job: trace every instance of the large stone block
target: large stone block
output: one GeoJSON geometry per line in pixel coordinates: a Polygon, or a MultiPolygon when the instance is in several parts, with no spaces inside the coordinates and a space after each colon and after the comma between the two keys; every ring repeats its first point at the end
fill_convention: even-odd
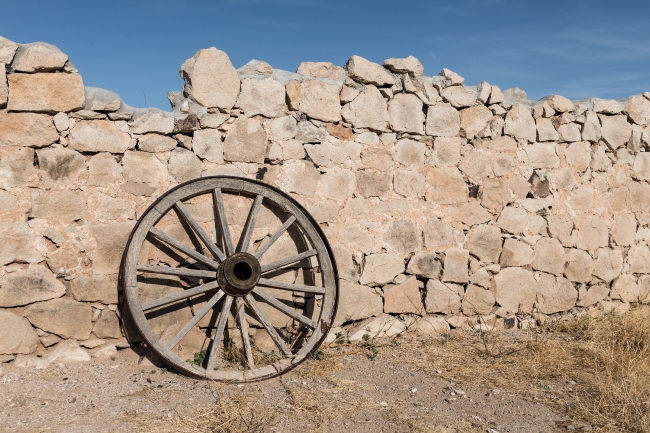
{"type": "Polygon", "coordinates": [[[62,74],[38,73],[36,74],[9,74],[8,79],[10,95],[7,108],[12,111],[25,111],[53,113],[74,111],[83,108],[85,100],[84,85],[80,74],[62,74]]]}
{"type": "Polygon", "coordinates": [[[122,173],[125,179],[132,182],[149,184],[157,189],[162,181],[166,179],[168,172],[167,167],[153,154],[145,152],[126,151],[122,161],[122,173]]]}
{"type": "Polygon", "coordinates": [[[339,96],[339,87],[335,84],[329,83],[319,80],[304,80],[302,83],[290,82],[287,88],[287,93],[291,108],[301,111],[309,117],[327,122],[337,122],[341,120],[341,108],[339,96]]]}
{"type": "Polygon", "coordinates": [[[374,250],[375,238],[367,229],[358,225],[351,226],[347,226],[341,227],[339,234],[339,241],[347,246],[365,253],[369,253],[374,250]]]}
{"type": "Polygon", "coordinates": [[[75,221],[81,219],[85,216],[86,208],[86,200],[82,194],[78,191],[60,190],[57,191],[53,190],[49,191],[35,190],[32,193],[32,209],[30,213],[30,217],[35,218],[54,218],[69,222],[75,221]]]}
{"type": "Polygon", "coordinates": [[[76,176],[86,169],[86,160],[84,156],[78,152],[64,148],[49,148],[45,149],[40,149],[36,151],[44,182],[47,187],[56,184],[63,184],[67,182],[71,182],[76,176]]]}
{"type": "Polygon", "coordinates": [[[488,315],[492,312],[495,302],[494,296],[490,290],[477,286],[473,284],[469,284],[462,301],[462,310],[463,314],[470,316],[478,314],[484,316],[488,315]]]}
{"type": "Polygon", "coordinates": [[[424,122],[425,118],[422,110],[423,104],[419,97],[413,94],[399,93],[392,98],[388,105],[388,110],[391,128],[395,131],[402,132],[408,132],[416,134],[424,134],[424,122]]]}
{"type": "Polygon", "coordinates": [[[427,252],[418,252],[409,260],[406,273],[422,277],[435,279],[439,279],[442,270],[442,266],[435,253],[427,252]]]}
{"type": "Polygon", "coordinates": [[[89,165],[89,176],[88,181],[91,186],[104,186],[116,182],[122,178],[122,167],[118,164],[113,156],[109,153],[99,153],[90,158],[88,165],[89,165]]]}
{"type": "Polygon", "coordinates": [[[0,63],[11,64],[17,49],[18,45],[12,41],[0,36],[0,63]]]}
{"type": "Polygon", "coordinates": [[[609,294],[610,290],[608,285],[603,284],[599,284],[588,288],[585,284],[579,288],[579,298],[576,305],[582,307],[587,307],[591,305],[595,304],[606,298],[609,294]]]}
{"type": "Polygon", "coordinates": [[[423,315],[425,310],[421,300],[421,296],[418,284],[418,280],[414,277],[410,277],[401,284],[390,287],[385,285],[384,292],[384,312],[395,314],[414,314],[423,315]]]}
{"type": "Polygon", "coordinates": [[[336,317],[334,323],[335,326],[351,321],[355,321],[382,314],[383,310],[383,306],[382,299],[374,290],[369,287],[352,283],[344,280],[340,281],[339,305],[336,317]]]}
{"type": "Polygon", "coordinates": [[[428,171],[426,176],[427,188],[427,198],[432,201],[439,204],[454,204],[463,203],[468,200],[468,188],[463,177],[458,169],[454,167],[437,167],[428,171]]]}
{"type": "Polygon", "coordinates": [[[503,247],[499,262],[502,267],[519,267],[529,265],[534,261],[535,255],[533,250],[530,246],[523,242],[512,238],[506,238],[503,247]]]}
{"type": "Polygon", "coordinates": [[[475,94],[467,91],[463,86],[449,86],[444,88],[440,93],[444,100],[449,103],[456,108],[463,108],[472,106],[476,102],[477,98],[475,94]]]}
{"type": "Polygon", "coordinates": [[[355,81],[366,84],[373,84],[379,86],[393,86],[396,82],[395,77],[386,69],[377,63],[371,62],[359,56],[353,55],[348,61],[345,66],[349,76],[355,81]]]}
{"type": "Polygon", "coordinates": [[[533,143],[536,139],[536,125],[529,108],[519,103],[515,103],[507,114],[505,119],[504,134],[513,136],[518,139],[526,140],[533,143]]]}
{"type": "Polygon", "coordinates": [[[90,233],[95,240],[91,250],[87,252],[93,264],[93,273],[96,275],[109,274],[116,274],[118,273],[122,255],[131,231],[135,223],[132,221],[118,223],[93,225],[89,226],[90,233]]]}
{"type": "Polygon", "coordinates": [[[570,281],[587,283],[591,281],[595,269],[595,265],[590,255],[585,251],[577,249],[569,249],[567,255],[567,265],[565,271],[565,275],[570,281]]]}
{"type": "Polygon", "coordinates": [[[368,85],[356,98],[342,107],[341,114],[344,120],[350,123],[357,128],[366,128],[377,131],[384,131],[388,128],[389,116],[387,103],[379,91],[375,86],[368,85]]]}
{"type": "Polygon", "coordinates": [[[421,250],[422,246],[422,230],[421,230],[410,222],[405,220],[399,220],[401,221],[396,221],[385,230],[383,234],[383,240],[393,251],[410,253],[421,250]]]}
{"type": "Polygon", "coordinates": [[[281,168],[279,176],[279,186],[287,192],[294,192],[306,196],[313,195],[318,188],[320,176],[320,172],[311,162],[302,160],[286,161],[281,168]]]}
{"type": "Polygon", "coordinates": [[[571,143],[565,150],[565,157],[567,163],[579,172],[586,170],[589,166],[591,161],[591,146],[589,142],[586,141],[582,142],[571,143]]]}
{"type": "Polygon", "coordinates": [[[399,274],[404,272],[405,268],[403,259],[398,254],[384,253],[378,254],[371,254],[366,257],[363,271],[360,280],[360,284],[373,284],[382,285],[388,283],[399,274]]]}
{"type": "Polygon", "coordinates": [[[9,90],[6,77],[6,69],[4,64],[0,62],[0,108],[6,107],[8,98],[9,90]]]}
{"type": "Polygon", "coordinates": [[[541,117],[535,120],[537,129],[537,137],[538,141],[542,142],[547,141],[556,141],[560,138],[558,133],[552,123],[551,119],[541,117]]]}
{"type": "Polygon", "coordinates": [[[93,328],[93,332],[97,338],[120,338],[121,334],[119,320],[115,312],[107,308],[101,311],[101,315],[95,323],[93,328]]]}
{"type": "Polygon", "coordinates": [[[193,152],[183,148],[177,148],[171,152],[168,164],[168,168],[171,175],[179,182],[183,182],[200,177],[201,173],[201,162],[197,156],[193,152]]]}
{"type": "Polygon", "coordinates": [[[36,187],[39,181],[39,171],[34,165],[34,150],[27,147],[21,147],[12,149],[0,158],[0,184],[3,188],[8,189],[14,187],[23,187],[27,186],[36,187]]]}
{"type": "Polygon", "coordinates": [[[479,224],[488,222],[492,220],[492,214],[484,208],[476,201],[472,201],[470,202],[453,207],[451,206],[447,208],[447,213],[453,220],[461,222],[469,226],[473,226],[479,224]]]}
{"type": "Polygon", "coordinates": [[[432,313],[453,314],[460,312],[462,306],[461,301],[464,291],[463,286],[451,283],[443,283],[437,280],[432,279],[427,282],[426,287],[425,304],[426,312],[432,314],[432,313]]]}
{"type": "MultiPolygon", "coordinates": [[[[247,116],[251,117],[258,114],[266,117],[273,118],[282,116],[284,112],[285,102],[285,87],[277,80],[271,77],[266,77],[262,78],[246,78],[241,81],[241,91],[237,102],[237,106],[245,111],[247,116]]],[[[337,103],[338,101],[338,91],[337,93],[337,103]]]]}
{"type": "MultiPolygon", "coordinates": [[[[606,282],[609,282],[615,279],[621,272],[623,268],[623,256],[621,251],[607,248],[600,248],[596,251],[595,260],[595,266],[594,275],[606,282]]],[[[628,255],[628,262],[631,254],[635,254],[631,251],[628,255]]]]}
{"type": "Polygon", "coordinates": [[[459,112],[449,104],[445,103],[439,103],[428,108],[426,119],[426,134],[431,136],[440,137],[459,137],[461,124],[459,112]]]}
{"type": "Polygon", "coordinates": [[[636,124],[644,126],[650,124],[650,100],[640,94],[631,98],[625,107],[625,111],[630,119],[636,124]]]}
{"type": "Polygon", "coordinates": [[[457,229],[451,225],[447,224],[436,218],[432,218],[427,220],[424,226],[424,235],[425,245],[427,249],[437,251],[444,251],[448,247],[461,245],[465,239],[465,235],[462,230],[457,229]]]}
{"type": "Polygon", "coordinates": [[[409,139],[398,140],[395,146],[395,150],[394,159],[401,164],[407,167],[418,167],[424,165],[426,147],[425,143],[409,139]]]}
{"type": "Polygon", "coordinates": [[[443,272],[442,281],[451,282],[464,283],[468,281],[468,273],[469,251],[458,247],[451,247],[446,250],[443,262],[443,272]]]}
{"type": "Polygon", "coordinates": [[[352,257],[352,253],[345,246],[340,243],[332,243],[331,247],[336,261],[339,277],[355,283],[359,281],[359,275],[352,257]]]}
{"type": "Polygon", "coordinates": [[[346,74],[346,70],[329,62],[302,62],[299,66],[296,72],[301,75],[307,75],[312,77],[329,79],[335,81],[342,80],[346,74]]]}
{"type": "Polygon", "coordinates": [[[552,275],[542,273],[540,277],[541,281],[538,287],[537,297],[538,311],[543,314],[552,314],[571,310],[575,305],[578,299],[578,292],[568,280],[560,276],[556,277],[552,275]]]}
{"type": "Polygon", "coordinates": [[[123,153],[132,146],[131,139],[129,134],[118,129],[113,122],[104,120],[83,120],[76,123],[75,127],[70,132],[70,141],[69,148],[82,152],[100,152],[123,153]]]}
{"type": "Polygon", "coordinates": [[[117,275],[103,275],[99,276],[89,275],[80,275],[70,281],[70,293],[76,300],[84,302],[99,302],[105,304],[117,304],[118,300],[118,296],[117,275]]]}
{"type": "Polygon", "coordinates": [[[0,222],[0,238],[2,241],[0,244],[0,266],[15,262],[19,262],[36,263],[42,261],[43,257],[36,247],[39,237],[33,233],[27,223],[21,222],[0,222]]]}
{"type": "Polygon", "coordinates": [[[503,208],[496,223],[500,228],[509,233],[514,234],[521,234],[526,228],[528,224],[528,214],[525,209],[509,206],[503,208]]]}
{"type": "Polygon", "coordinates": [[[460,128],[461,136],[472,139],[487,127],[493,116],[492,112],[488,108],[483,105],[479,105],[473,107],[467,108],[460,111],[460,128]]]}
{"type": "Polygon", "coordinates": [[[0,280],[0,307],[12,307],[26,305],[36,302],[57,298],[63,296],[66,292],[65,287],[46,266],[39,265],[31,268],[6,274],[0,280]]]}
{"type": "Polygon", "coordinates": [[[438,165],[451,166],[457,165],[461,158],[460,151],[462,142],[460,137],[436,137],[433,150],[429,164],[434,166],[438,165]]]}
{"type": "Polygon", "coordinates": [[[421,197],[425,184],[425,177],[417,171],[413,170],[396,170],[393,175],[393,188],[396,193],[406,197],[421,197]]]}
{"type": "Polygon", "coordinates": [[[485,225],[481,225],[470,230],[464,247],[473,255],[477,257],[484,262],[498,263],[502,248],[502,241],[501,230],[495,226],[485,225]]]}
{"type": "Polygon", "coordinates": [[[98,197],[98,203],[95,208],[95,215],[98,220],[111,221],[115,221],[135,218],[135,212],[130,202],[127,200],[120,198],[115,198],[99,192],[98,197]]]}
{"type": "Polygon", "coordinates": [[[55,46],[53,45],[41,42],[33,43],[19,46],[12,64],[14,71],[19,72],[47,72],[62,69],[68,60],[68,56],[55,46]]]}
{"type": "Polygon", "coordinates": [[[355,142],[346,142],[342,143],[337,140],[331,139],[323,143],[315,144],[305,144],[304,149],[311,160],[317,165],[323,167],[337,167],[342,165],[347,161],[358,161],[360,158],[360,144],[355,142]]]}
{"type": "Polygon", "coordinates": [[[538,289],[538,285],[533,276],[532,272],[520,267],[509,267],[501,270],[494,278],[495,282],[494,293],[496,302],[507,311],[511,313],[528,313],[532,312],[532,308],[535,301],[535,297],[538,289]]]}
{"type": "Polygon", "coordinates": [[[492,164],[490,159],[484,151],[480,150],[473,150],[466,153],[458,167],[461,171],[476,183],[480,183],[484,178],[493,177],[492,164]]]}
{"type": "Polygon", "coordinates": [[[215,48],[211,48],[199,50],[194,56],[186,61],[180,68],[181,77],[185,80],[184,93],[191,97],[203,106],[210,108],[215,107],[229,109],[234,106],[240,91],[240,82],[238,74],[226,53],[215,48]]]}
{"type": "Polygon", "coordinates": [[[635,275],[630,274],[622,274],[612,284],[610,295],[610,298],[615,299],[619,299],[625,302],[638,302],[640,294],[640,287],[637,283],[635,275]]]}
{"type": "Polygon", "coordinates": [[[533,269],[559,276],[564,275],[566,257],[562,245],[557,239],[549,238],[540,238],[535,245],[535,258],[532,264],[533,269]]]}
{"type": "Polygon", "coordinates": [[[142,151],[154,153],[160,152],[164,152],[172,150],[177,147],[178,142],[174,139],[167,136],[154,133],[150,133],[142,136],[138,138],[138,149],[142,151]]]}
{"type": "Polygon", "coordinates": [[[630,248],[628,252],[627,261],[630,267],[629,271],[632,273],[645,274],[650,273],[650,249],[645,245],[635,245],[630,248]]]}
{"type": "Polygon", "coordinates": [[[35,351],[39,344],[39,339],[35,331],[27,320],[7,310],[0,310],[0,355],[29,354],[35,351]]]}
{"type": "Polygon", "coordinates": [[[365,198],[374,197],[383,197],[390,191],[391,185],[391,177],[390,173],[370,170],[364,170],[356,172],[356,193],[365,198]]]}
{"type": "Polygon", "coordinates": [[[560,166],[560,160],[556,152],[556,143],[536,143],[525,147],[525,150],[528,156],[530,165],[534,168],[548,168],[546,169],[557,168],[560,166]]]}
{"type": "Polygon", "coordinates": [[[645,182],[629,182],[628,186],[629,192],[630,207],[633,212],[646,212],[650,211],[650,185],[645,182]]]}
{"type": "Polygon", "coordinates": [[[55,142],[59,139],[59,135],[54,125],[52,117],[44,114],[28,113],[8,113],[4,111],[0,111],[0,146],[9,146],[42,147],[47,146],[55,142]]]}
{"type": "MultiPolygon", "coordinates": [[[[356,188],[356,183],[355,174],[351,171],[347,169],[340,169],[333,168],[321,176],[321,180],[318,191],[321,196],[327,198],[337,201],[339,203],[352,196],[356,188]]],[[[387,182],[389,182],[391,178],[387,178],[387,182]]]]}
{"type": "Polygon", "coordinates": [[[605,219],[598,216],[588,216],[579,221],[577,234],[575,237],[575,244],[578,248],[589,251],[594,251],[599,248],[608,246],[609,240],[609,230],[605,219]]]}
{"type": "Polygon", "coordinates": [[[632,131],[632,127],[627,120],[627,116],[623,115],[611,116],[599,115],[602,127],[602,139],[607,143],[609,147],[615,150],[620,147],[625,146],[631,137],[632,131]]]}
{"type": "Polygon", "coordinates": [[[225,140],[224,145],[224,159],[228,161],[241,162],[248,162],[263,163],[266,154],[267,144],[267,134],[263,128],[260,120],[243,117],[237,119],[225,140]]]}
{"type": "Polygon", "coordinates": [[[43,330],[57,335],[66,339],[73,338],[79,340],[84,340],[88,338],[92,329],[92,307],[66,298],[61,298],[30,305],[25,309],[24,316],[35,326],[43,330]]]}

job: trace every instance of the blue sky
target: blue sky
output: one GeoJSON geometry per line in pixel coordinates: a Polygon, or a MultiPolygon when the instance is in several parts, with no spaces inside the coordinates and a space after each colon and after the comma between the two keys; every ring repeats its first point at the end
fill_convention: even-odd
{"type": "Polygon", "coordinates": [[[591,96],[616,99],[650,90],[650,1],[552,0],[535,1],[495,0],[400,1],[308,0],[182,0],[38,1],[3,2],[0,18],[0,35],[20,43],[43,41],[55,44],[68,54],[83,76],[85,84],[115,91],[131,106],[149,106],[168,109],[167,91],[180,90],[183,83],[178,74],[179,66],[199,49],[214,46],[226,52],[237,68],[254,58],[266,61],[276,68],[295,71],[301,61],[327,61],[342,66],[353,53],[380,63],[386,58],[413,55],[420,59],[427,75],[436,75],[444,66],[464,76],[469,86],[485,80],[502,88],[522,87],[533,100],[554,92],[575,100],[591,96]]]}

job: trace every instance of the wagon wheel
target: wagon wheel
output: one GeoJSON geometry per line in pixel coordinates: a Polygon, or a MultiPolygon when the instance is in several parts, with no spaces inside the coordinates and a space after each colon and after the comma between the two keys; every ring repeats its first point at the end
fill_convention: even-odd
{"type": "Polygon", "coordinates": [[[169,366],[191,376],[222,381],[247,382],[278,376],[296,366],[318,348],[330,328],[336,312],[338,296],[338,277],[332,252],[322,231],[308,212],[287,194],[260,182],[236,177],[216,176],[193,180],[180,185],[162,195],[140,218],[131,234],[122,259],[121,277],[126,303],[134,323],[147,345],[169,366]]]}

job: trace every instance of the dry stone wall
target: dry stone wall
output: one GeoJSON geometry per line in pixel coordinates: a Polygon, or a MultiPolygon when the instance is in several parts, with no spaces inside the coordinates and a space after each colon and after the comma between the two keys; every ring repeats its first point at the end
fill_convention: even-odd
{"type": "Polygon", "coordinates": [[[168,95],[173,110],[132,109],[111,91],[87,87],[65,53],[45,43],[19,45],[0,37],[0,360],[39,366],[58,360],[82,360],[110,356],[118,347],[126,347],[116,277],[125,242],[137,218],[155,198],[177,183],[207,175],[235,175],[260,179],[291,194],[312,213],[330,240],[338,263],[341,292],[336,326],[344,326],[351,339],[358,339],[370,328],[389,335],[414,326],[419,333],[443,332],[451,327],[526,327],[550,319],[628,309],[631,302],[650,302],[650,92],[618,101],[594,99],[574,101],[555,95],[531,102],[520,88],[503,90],[486,82],[466,87],[463,77],[445,68],[436,76],[426,76],[417,58],[387,59],[382,66],[354,55],[343,68],[327,63],[303,62],[295,73],[275,69],[264,62],[252,61],[236,71],[225,52],[212,48],[199,51],[179,69],[186,87],[168,95]]]}

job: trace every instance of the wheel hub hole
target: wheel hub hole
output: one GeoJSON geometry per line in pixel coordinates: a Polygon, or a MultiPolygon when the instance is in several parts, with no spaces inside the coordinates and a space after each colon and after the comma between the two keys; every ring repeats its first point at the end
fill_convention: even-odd
{"type": "Polygon", "coordinates": [[[246,281],[250,279],[252,275],[253,271],[251,267],[248,263],[244,262],[237,262],[233,268],[233,273],[236,278],[242,281],[246,281]]]}

